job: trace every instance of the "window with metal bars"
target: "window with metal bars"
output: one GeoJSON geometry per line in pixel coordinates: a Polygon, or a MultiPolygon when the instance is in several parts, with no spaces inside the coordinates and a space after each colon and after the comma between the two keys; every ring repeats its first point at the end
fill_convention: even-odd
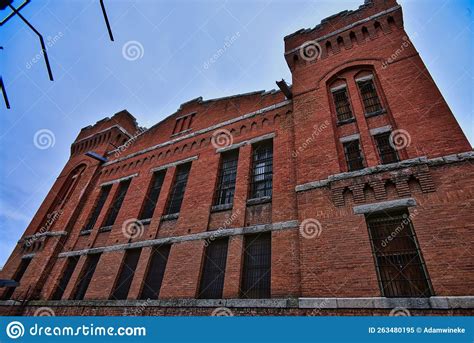
{"type": "Polygon", "coordinates": [[[361,95],[365,109],[366,114],[373,114],[382,111],[382,107],[373,79],[361,81],[357,82],[361,95]]]}
{"type": "Polygon", "coordinates": [[[336,90],[332,92],[338,122],[343,122],[348,120],[353,119],[353,116],[349,99],[348,94],[347,88],[345,86],[344,88],[336,90]]]}
{"type": "Polygon", "coordinates": [[[358,139],[343,143],[344,152],[348,168],[348,171],[352,171],[359,170],[364,168],[364,164],[362,154],[360,147],[360,143],[358,139]]]}
{"type": "Polygon", "coordinates": [[[147,219],[152,218],[158,199],[162,187],[166,172],[166,170],[161,170],[163,171],[158,171],[153,174],[152,179],[141,210],[139,217],[139,219],[147,219]]]}
{"type": "Polygon", "coordinates": [[[237,172],[238,158],[239,154],[237,149],[222,154],[219,167],[217,183],[213,204],[216,205],[232,204],[234,196],[235,191],[236,177],[237,172]]]}
{"type": "Polygon", "coordinates": [[[83,300],[90,283],[100,258],[101,253],[88,255],[84,266],[81,272],[81,274],[75,288],[72,298],[74,300],[83,300]]]}
{"type": "Polygon", "coordinates": [[[154,246],[153,249],[148,269],[143,288],[140,295],[140,299],[158,299],[165,271],[170,250],[171,246],[169,245],[154,246]]]}
{"type": "MultiPolygon", "coordinates": [[[[22,258],[20,264],[13,277],[13,281],[20,282],[23,276],[31,262],[32,258],[28,258],[22,258]]],[[[3,300],[9,300],[12,296],[16,288],[17,287],[8,287],[2,297],[3,300]]]]}
{"type": "Polygon", "coordinates": [[[247,235],[244,239],[244,258],[242,280],[240,291],[240,298],[270,298],[271,294],[271,233],[267,232],[253,235],[247,235]]]}
{"type": "Polygon", "coordinates": [[[110,226],[114,224],[118,214],[123,202],[128,189],[132,179],[128,179],[120,182],[113,201],[111,206],[107,214],[102,227],[110,226]]]}
{"type": "Polygon", "coordinates": [[[204,262],[203,267],[198,298],[209,299],[218,299],[222,298],[224,283],[228,244],[228,238],[215,240],[209,244],[205,250],[204,262]]]}
{"type": "Polygon", "coordinates": [[[250,198],[253,199],[268,196],[272,196],[273,161],[273,142],[270,140],[253,145],[252,168],[252,175],[250,185],[250,198]]]}
{"type": "Polygon", "coordinates": [[[191,163],[185,163],[187,164],[182,164],[177,167],[175,179],[172,187],[165,212],[167,215],[172,214],[176,214],[180,212],[181,207],[184,196],[186,186],[191,166],[191,163]]]}
{"type": "Polygon", "coordinates": [[[428,297],[433,295],[427,271],[408,212],[402,211],[372,214],[367,215],[366,219],[380,286],[382,295],[386,297],[428,297]]]}
{"type": "Polygon", "coordinates": [[[67,259],[67,261],[65,269],[59,282],[53,294],[52,299],[53,300],[61,300],[62,297],[65,290],[74,271],[79,260],[79,256],[72,256],[67,259]]]}
{"type": "Polygon", "coordinates": [[[382,164],[386,164],[398,162],[399,158],[397,152],[390,143],[391,136],[390,131],[386,133],[380,134],[374,136],[379,154],[382,164]]]}
{"type": "Polygon", "coordinates": [[[105,203],[112,187],[111,185],[109,185],[101,187],[100,193],[95,204],[87,221],[87,223],[82,230],[87,231],[92,230],[96,222],[105,203]]]}
{"type": "Polygon", "coordinates": [[[125,255],[120,273],[110,299],[115,300],[122,300],[127,299],[128,294],[135,272],[139,259],[141,252],[141,248],[136,249],[130,249],[126,250],[125,255]]]}

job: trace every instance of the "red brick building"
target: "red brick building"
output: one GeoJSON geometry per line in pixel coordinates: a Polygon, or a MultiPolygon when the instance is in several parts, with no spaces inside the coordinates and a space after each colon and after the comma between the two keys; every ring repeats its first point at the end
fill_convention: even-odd
{"type": "Polygon", "coordinates": [[[133,116],[125,110],[82,129],[71,147],[71,157],[12,253],[0,277],[17,281],[18,286],[2,289],[1,314],[33,314],[39,307],[48,307],[58,315],[183,314],[385,314],[407,311],[417,314],[464,314],[473,312],[474,267],[472,258],[474,173],[472,148],[405,31],[401,7],[393,0],[372,0],[353,11],[345,11],[328,18],[312,29],[301,30],[285,37],[285,58],[292,73],[292,87],[280,82],[278,91],[248,93],[212,100],[195,99],[181,105],[177,112],[147,130],[140,128],[133,116]]]}

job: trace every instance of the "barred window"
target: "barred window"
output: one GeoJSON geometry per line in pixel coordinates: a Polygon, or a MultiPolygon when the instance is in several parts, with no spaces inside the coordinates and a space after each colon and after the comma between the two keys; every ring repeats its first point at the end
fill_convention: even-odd
{"type": "Polygon", "coordinates": [[[88,255],[85,264],[83,268],[74,292],[72,296],[73,300],[83,300],[90,283],[100,258],[101,253],[88,255]]]}
{"type": "Polygon", "coordinates": [[[386,164],[398,162],[399,158],[397,152],[393,147],[390,141],[391,137],[390,131],[382,134],[376,135],[374,137],[382,164],[386,164]]]}
{"type": "Polygon", "coordinates": [[[235,190],[236,176],[237,172],[238,158],[239,154],[237,149],[222,154],[219,168],[217,184],[213,204],[216,205],[232,204],[234,196],[235,190]]]}
{"type": "Polygon", "coordinates": [[[83,230],[85,231],[92,230],[98,218],[103,207],[110,192],[112,185],[108,185],[106,186],[101,187],[100,193],[96,202],[90,214],[86,224],[83,230]]]}
{"type": "Polygon", "coordinates": [[[167,170],[161,170],[163,171],[158,171],[153,174],[149,189],[146,195],[142,209],[139,216],[139,219],[147,219],[152,218],[161,190],[165,176],[167,170]]]}
{"type": "Polygon", "coordinates": [[[170,250],[171,246],[169,245],[163,245],[159,246],[154,246],[153,249],[150,262],[145,280],[141,294],[139,299],[158,299],[165,271],[170,250]]]}
{"type": "Polygon", "coordinates": [[[205,251],[204,262],[202,273],[198,298],[211,299],[218,299],[222,298],[223,291],[228,245],[228,239],[219,239],[211,242],[207,247],[205,251]]]}
{"type": "Polygon", "coordinates": [[[131,181],[131,179],[127,179],[127,180],[120,182],[110,209],[107,214],[102,227],[106,227],[114,224],[117,216],[121,207],[128,189],[131,181]]]}
{"type": "Polygon", "coordinates": [[[53,300],[61,300],[62,297],[65,290],[74,271],[79,260],[79,256],[72,256],[67,259],[67,261],[66,266],[61,278],[53,294],[52,299],[53,300]]]}
{"type": "Polygon", "coordinates": [[[349,99],[347,89],[345,86],[344,88],[332,91],[337,117],[338,122],[346,121],[353,118],[353,116],[349,99]]]}
{"type": "Polygon", "coordinates": [[[141,248],[136,249],[132,249],[126,250],[125,255],[120,273],[115,285],[114,290],[111,296],[111,300],[122,300],[127,299],[128,294],[135,272],[139,259],[141,252],[141,248]]]}
{"type": "Polygon", "coordinates": [[[168,198],[167,208],[165,212],[167,214],[176,214],[180,212],[181,207],[184,196],[186,186],[191,166],[191,163],[185,163],[187,164],[182,164],[177,167],[175,179],[172,187],[169,199],[168,198]]]}
{"type": "Polygon", "coordinates": [[[360,143],[358,139],[343,143],[343,145],[345,156],[348,168],[348,171],[352,171],[359,170],[364,168],[362,153],[360,147],[360,143]]]}
{"type": "Polygon", "coordinates": [[[249,235],[245,236],[244,251],[244,257],[242,281],[240,292],[241,298],[270,298],[271,294],[270,284],[271,286],[271,233],[266,232],[254,235],[249,235]]]}
{"type": "MultiPolygon", "coordinates": [[[[13,277],[13,281],[20,282],[30,263],[32,259],[31,257],[27,258],[22,258],[20,264],[13,277]]],[[[4,294],[2,295],[3,300],[9,300],[13,294],[16,287],[8,287],[4,294]]]]}
{"type": "Polygon", "coordinates": [[[408,213],[405,209],[404,211],[372,214],[367,215],[366,219],[377,271],[380,286],[383,296],[388,297],[428,297],[433,295],[425,264],[421,254],[416,236],[408,213]]]}
{"type": "Polygon", "coordinates": [[[256,144],[253,147],[252,170],[252,176],[250,188],[250,198],[258,198],[272,195],[273,160],[273,144],[271,140],[256,144]]]}
{"type": "Polygon", "coordinates": [[[362,98],[365,109],[366,114],[371,114],[379,112],[383,109],[378,95],[375,86],[373,79],[361,81],[357,82],[362,98]]]}

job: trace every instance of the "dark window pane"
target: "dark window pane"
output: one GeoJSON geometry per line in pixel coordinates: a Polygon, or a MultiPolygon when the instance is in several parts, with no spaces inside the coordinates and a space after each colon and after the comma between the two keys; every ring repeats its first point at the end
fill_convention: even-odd
{"type": "Polygon", "coordinates": [[[250,188],[250,198],[258,198],[266,196],[272,196],[273,159],[273,146],[272,141],[267,141],[253,146],[252,169],[252,176],[250,188]]]}
{"type": "Polygon", "coordinates": [[[205,251],[204,262],[200,286],[200,290],[198,296],[199,298],[212,299],[218,299],[222,298],[224,283],[228,244],[228,239],[220,239],[211,242],[205,251]]]}
{"type": "Polygon", "coordinates": [[[189,173],[191,167],[191,163],[187,163],[178,166],[176,172],[175,178],[168,201],[167,208],[165,212],[167,214],[172,214],[179,213],[184,196],[186,186],[189,173]]]}
{"type": "Polygon", "coordinates": [[[103,207],[110,192],[112,185],[102,186],[100,193],[92,211],[87,221],[87,224],[85,225],[84,230],[92,230],[98,218],[103,207]]]}
{"type": "Polygon", "coordinates": [[[151,258],[147,273],[143,287],[140,297],[140,299],[158,299],[162,283],[170,250],[171,245],[154,246],[151,258]]]}
{"type": "Polygon", "coordinates": [[[68,258],[66,267],[65,268],[64,272],[60,280],[52,297],[52,300],[61,300],[61,299],[66,288],[72,275],[79,260],[79,256],[73,256],[68,258]]]}
{"type": "Polygon", "coordinates": [[[368,114],[377,112],[383,109],[382,108],[373,80],[368,80],[364,81],[357,82],[360,90],[366,113],[368,114]]]}
{"type": "Polygon", "coordinates": [[[399,161],[399,158],[397,152],[390,143],[390,132],[385,133],[374,136],[379,154],[382,164],[394,163],[399,161]]]}
{"type": "Polygon", "coordinates": [[[343,144],[345,156],[348,168],[348,171],[352,171],[359,170],[364,168],[363,158],[361,153],[359,140],[352,140],[354,141],[347,142],[343,144]]]}
{"type": "Polygon", "coordinates": [[[380,214],[371,214],[366,217],[370,237],[378,274],[382,295],[386,297],[427,297],[432,295],[430,284],[425,265],[418,247],[418,244],[408,212],[403,211],[380,214]]]}
{"type": "Polygon", "coordinates": [[[332,92],[338,121],[344,121],[353,118],[353,116],[348,96],[347,90],[348,89],[345,88],[335,91],[332,92]]]}
{"type": "Polygon", "coordinates": [[[220,164],[218,175],[217,185],[214,197],[214,205],[232,204],[234,196],[236,179],[238,160],[238,150],[228,152],[222,154],[220,164]]]}
{"type": "MultiPolygon", "coordinates": [[[[33,258],[22,258],[19,266],[13,277],[13,281],[20,282],[30,263],[32,259],[33,258]]],[[[2,298],[6,300],[10,299],[13,294],[16,287],[8,287],[4,294],[2,298]]]]}
{"type": "Polygon", "coordinates": [[[245,236],[243,273],[242,277],[241,294],[241,298],[270,298],[271,294],[270,288],[271,276],[271,233],[263,233],[259,234],[245,236]]]}
{"type": "Polygon", "coordinates": [[[133,278],[139,259],[141,253],[141,249],[130,249],[126,250],[124,259],[120,273],[113,292],[111,298],[117,300],[127,299],[127,297],[133,278]]]}
{"type": "Polygon", "coordinates": [[[101,226],[105,227],[110,226],[114,224],[117,216],[121,207],[128,189],[131,181],[131,179],[129,179],[119,183],[118,189],[116,193],[115,197],[112,203],[111,207],[108,212],[105,220],[103,225],[101,226]]]}
{"type": "Polygon", "coordinates": [[[97,265],[99,261],[101,254],[93,254],[88,256],[80,276],[74,292],[72,298],[75,300],[82,300],[86,293],[88,287],[91,281],[97,265]]]}
{"type": "Polygon", "coordinates": [[[159,171],[154,173],[151,182],[150,187],[145,198],[143,207],[140,214],[139,219],[147,219],[152,218],[158,199],[162,186],[166,172],[166,170],[162,170],[164,171],[159,171]]]}

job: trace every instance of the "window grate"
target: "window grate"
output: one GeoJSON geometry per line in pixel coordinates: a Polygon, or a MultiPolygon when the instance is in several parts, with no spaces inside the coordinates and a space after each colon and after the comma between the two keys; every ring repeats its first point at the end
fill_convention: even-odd
{"type": "Polygon", "coordinates": [[[358,84],[362,98],[365,109],[366,114],[376,113],[383,109],[374,84],[373,80],[362,81],[358,82],[358,84]]]}
{"type": "Polygon", "coordinates": [[[261,233],[254,235],[249,235],[245,236],[244,260],[243,269],[242,281],[240,293],[241,298],[270,298],[271,294],[271,233],[261,233]]]}
{"type": "Polygon", "coordinates": [[[147,219],[152,218],[161,190],[165,176],[167,170],[162,170],[164,171],[159,171],[154,173],[150,185],[150,187],[145,198],[143,206],[138,219],[147,219]]]}
{"type": "Polygon", "coordinates": [[[128,179],[119,183],[118,189],[110,209],[109,210],[102,226],[103,227],[105,227],[110,226],[114,224],[118,214],[123,202],[128,189],[132,179],[128,179]]]}
{"type": "Polygon", "coordinates": [[[100,258],[101,253],[88,255],[87,259],[84,266],[75,289],[73,297],[74,300],[80,300],[84,299],[86,292],[91,281],[96,268],[100,258]]]}
{"type": "Polygon", "coordinates": [[[92,230],[98,218],[103,207],[110,192],[112,185],[108,185],[106,186],[101,187],[100,193],[92,211],[83,230],[85,231],[92,230]]]}
{"type": "Polygon", "coordinates": [[[335,91],[332,92],[338,121],[339,122],[345,121],[353,118],[353,116],[348,95],[347,90],[348,89],[345,88],[335,91]]]}
{"type": "Polygon", "coordinates": [[[383,297],[428,297],[433,295],[426,269],[413,228],[412,223],[407,211],[402,211],[380,214],[368,215],[366,219],[380,285],[383,297]],[[391,237],[390,241],[387,237],[391,237]]]}
{"type": "Polygon", "coordinates": [[[386,164],[398,162],[399,158],[397,152],[390,143],[390,132],[385,133],[374,136],[379,154],[382,164],[386,164]]]}
{"type": "Polygon", "coordinates": [[[272,196],[273,161],[273,145],[272,141],[265,141],[267,142],[260,143],[253,146],[252,171],[252,175],[250,187],[250,199],[271,196],[272,196]]]}
{"type": "Polygon", "coordinates": [[[170,250],[171,246],[170,245],[154,246],[153,248],[152,255],[146,278],[143,287],[140,297],[140,299],[158,299],[165,271],[170,250]]]}
{"type": "Polygon", "coordinates": [[[343,144],[345,156],[348,168],[348,171],[352,171],[359,170],[364,168],[364,164],[359,141],[358,139],[347,142],[343,144]]]}
{"type": "Polygon", "coordinates": [[[232,204],[234,196],[235,190],[236,178],[238,162],[238,150],[222,153],[218,175],[217,186],[215,191],[213,204],[216,205],[232,204]]]}
{"type": "Polygon", "coordinates": [[[68,258],[66,267],[62,276],[58,284],[54,293],[53,292],[52,300],[61,300],[62,297],[65,290],[74,271],[79,260],[79,256],[73,256],[68,258]]]}
{"type": "Polygon", "coordinates": [[[223,292],[228,245],[228,239],[220,239],[218,240],[212,241],[205,251],[204,263],[202,273],[198,298],[209,299],[218,299],[222,298],[223,292]]]}
{"type": "Polygon", "coordinates": [[[167,215],[172,214],[176,214],[180,212],[181,207],[184,196],[186,186],[191,166],[191,163],[187,163],[178,166],[176,172],[174,183],[168,201],[167,208],[165,212],[167,215]]]}
{"type": "Polygon", "coordinates": [[[113,292],[111,298],[113,300],[123,300],[127,299],[129,291],[135,272],[139,259],[141,252],[141,248],[137,249],[132,249],[126,250],[124,259],[120,273],[113,292]]]}

